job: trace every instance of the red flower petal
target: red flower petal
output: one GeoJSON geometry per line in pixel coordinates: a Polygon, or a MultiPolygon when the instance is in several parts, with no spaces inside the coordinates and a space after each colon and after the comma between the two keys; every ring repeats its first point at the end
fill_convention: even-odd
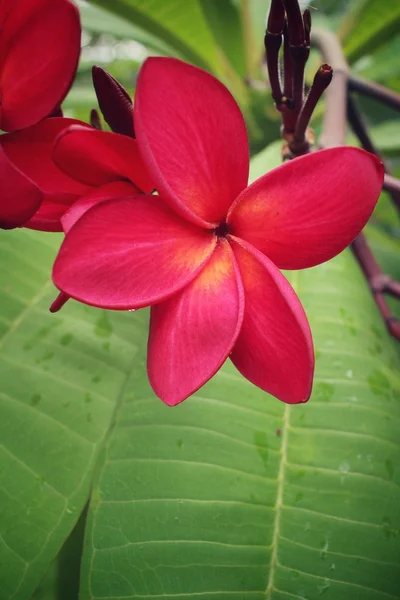
{"type": "Polygon", "coordinates": [[[92,207],[106,200],[115,199],[117,200],[122,198],[136,195],[138,192],[137,188],[132,184],[128,182],[117,181],[107,184],[95,189],[74,203],[63,216],[61,220],[64,232],[67,233],[76,222],[92,207]]]}
{"type": "Polygon", "coordinates": [[[38,210],[33,216],[33,217],[26,222],[24,226],[27,228],[41,231],[52,232],[59,232],[63,231],[61,223],[61,219],[65,212],[70,207],[70,203],[65,204],[48,201],[43,201],[38,210]]]}
{"type": "Polygon", "coordinates": [[[150,382],[156,394],[167,404],[172,406],[177,404],[195,392],[215,374],[228,357],[239,333],[243,318],[244,300],[240,277],[232,251],[226,240],[221,240],[209,261],[197,278],[182,291],[171,298],[153,307],[151,311],[150,331],[148,350],[148,372],[150,382]]]}
{"type": "Polygon", "coordinates": [[[69,177],[55,165],[52,157],[53,145],[58,135],[65,129],[73,124],[80,124],[77,120],[65,118],[51,118],[43,121],[29,128],[1,136],[0,141],[9,159],[40,188],[43,194],[43,202],[38,213],[25,226],[46,231],[61,231],[60,218],[67,208],[77,199],[88,192],[91,188],[69,177]]]}
{"type": "Polygon", "coordinates": [[[228,219],[232,232],[252,244],[271,259],[281,269],[297,269],[311,267],[330,259],[339,253],[356,237],[368,220],[376,204],[383,183],[383,167],[377,158],[363,150],[347,147],[339,147],[315,152],[288,162],[259,179],[243,192],[232,207],[228,219]]]}
{"type": "Polygon", "coordinates": [[[72,126],[61,134],[55,145],[53,157],[58,166],[66,173],[77,180],[90,185],[97,186],[123,179],[128,179],[144,192],[151,192],[155,187],[142,160],[136,140],[124,135],[104,131],[100,131],[90,127],[72,126]]]}
{"type": "Polygon", "coordinates": [[[158,197],[138,195],[130,198],[108,200],[93,207],[79,219],[66,236],[54,265],[53,279],[56,286],[71,297],[90,305],[114,309],[134,309],[160,302],[186,286],[200,272],[215,248],[216,238],[208,232],[187,223],[170,211],[158,197]]]}
{"type": "Polygon", "coordinates": [[[172,58],[149,58],[144,63],[139,74],[135,96],[134,115],[135,132],[148,167],[155,181],[156,188],[175,209],[194,222],[204,225],[204,221],[218,222],[224,218],[230,205],[247,184],[249,163],[247,135],[243,118],[236,103],[226,88],[212,76],[197,68],[172,58]]]}
{"type": "Polygon", "coordinates": [[[314,354],[311,334],[307,319],[301,304],[290,284],[271,261],[244,241],[232,237],[233,249],[239,266],[245,294],[245,310],[242,328],[231,356],[232,361],[240,372],[251,382],[287,403],[307,402],[311,393],[314,367],[314,354]]]}
{"type": "Polygon", "coordinates": [[[0,145],[0,186],[1,190],[0,203],[0,228],[9,229],[24,225],[38,209],[42,200],[42,194],[35,184],[18,170],[8,159],[0,145]]]}
{"type": "Polygon", "coordinates": [[[70,87],[75,74],[79,58],[81,32],[78,8],[69,0],[25,0],[18,2],[2,2],[0,13],[1,36],[0,45],[0,86],[1,92],[0,129],[10,131],[31,126],[47,116],[62,102],[70,87]]]}

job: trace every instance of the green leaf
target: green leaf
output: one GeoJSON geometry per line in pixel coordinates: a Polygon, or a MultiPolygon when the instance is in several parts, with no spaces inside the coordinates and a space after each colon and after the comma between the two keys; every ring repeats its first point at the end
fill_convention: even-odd
{"type": "MultiPolygon", "coordinates": [[[[369,134],[374,144],[382,153],[390,155],[393,154],[398,154],[400,150],[400,124],[399,120],[386,120],[379,124],[373,126],[369,128],[369,134]]],[[[350,133],[345,140],[348,145],[360,146],[360,143],[356,135],[350,133]]]]}
{"type": "MultiPolygon", "coordinates": [[[[202,0],[169,0],[166,4],[165,0],[114,0],[112,4],[107,0],[91,0],[92,3],[100,6],[120,16],[151,35],[159,38],[163,44],[168,45],[184,59],[212,72],[230,88],[247,117],[249,100],[247,90],[240,76],[233,67],[228,56],[224,53],[222,46],[231,48],[225,33],[219,33],[218,38],[221,42],[221,47],[216,41],[214,34],[224,14],[227,14],[230,30],[232,34],[238,22],[234,7],[217,8],[209,9],[204,14],[202,0]]],[[[239,29],[235,38],[239,39],[241,33],[239,29]]]]}
{"type": "Polygon", "coordinates": [[[349,60],[353,62],[362,56],[372,52],[381,46],[385,44],[390,37],[399,31],[400,21],[400,3],[396,0],[387,0],[383,2],[380,0],[365,0],[354,5],[355,9],[349,11],[342,26],[345,32],[345,39],[344,50],[349,60]]]}
{"type": "Polygon", "coordinates": [[[238,74],[243,77],[245,76],[244,53],[245,55],[242,33],[242,25],[239,11],[234,5],[231,0],[224,0],[224,2],[218,2],[207,0],[199,0],[201,8],[211,30],[215,40],[238,74]]]}
{"type": "Polygon", "coordinates": [[[97,6],[84,3],[79,3],[79,7],[83,29],[84,28],[93,33],[100,34],[105,34],[115,36],[116,38],[133,40],[143,44],[147,47],[163,54],[173,54],[172,49],[161,41],[158,37],[153,36],[136,25],[132,22],[128,21],[109,11],[97,6]]]}
{"type": "MultiPolygon", "coordinates": [[[[399,354],[387,334],[364,280],[349,250],[334,260],[314,269],[292,273],[289,278],[301,297],[309,317],[314,336],[317,362],[314,391],[309,404],[291,407],[261,392],[243,379],[228,361],[214,379],[186,402],[171,410],[155,398],[144,376],[147,315],[143,310],[135,314],[135,341],[139,347],[135,367],[118,401],[116,417],[98,466],[90,507],[82,569],[81,600],[153,600],[166,597],[187,600],[199,598],[254,600],[318,599],[324,595],[331,600],[393,600],[400,597],[398,578],[400,559],[400,482],[398,429],[400,420],[399,354]]],[[[264,156],[260,163],[260,175],[269,169],[264,156]]]]}
{"type": "Polygon", "coordinates": [[[0,286],[0,378],[1,382],[0,459],[0,563],[8,567],[0,569],[1,600],[27,600],[34,591],[74,526],[87,500],[99,448],[109,427],[116,399],[120,393],[130,369],[134,351],[131,337],[135,331],[126,327],[130,314],[121,321],[111,322],[107,313],[72,303],[58,315],[51,315],[47,310],[56,293],[50,281],[51,266],[61,236],[22,230],[1,233],[1,248],[2,264],[0,286]]]}
{"type": "MultiPolygon", "coordinates": [[[[60,552],[91,493],[82,569],[80,600],[153,599],[167,596],[178,599],[283,600],[287,598],[381,600],[399,598],[400,529],[399,500],[400,479],[398,429],[400,414],[399,356],[382,323],[358,267],[349,251],[323,266],[289,275],[308,312],[315,339],[317,366],[313,397],[307,405],[288,407],[249,385],[228,362],[217,376],[188,401],[173,409],[164,406],[151,392],[146,377],[147,310],[136,313],[103,312],[71,302],[56,316],[46,310],[55,294],[48,277],[60,236],[16,229],[2,234],[1,318],[0,325],[1,344],[0,557],[1,600],[28,600],[47,573],[33,600],[74,600],[74,591],[68,591],[70,539],[60,552]]],[[[280,141],[253,161],[253,179],[276,165],[280,141]]]]}
{"type": "Polygon", "coordinates": [[[400,63],[399,59],[400,47],[400,34],[389,40],[382,48],[357,63],[355,71],[360,74],[365,78],[374,80],[380,82],[385,82],[392,78],[397,78],[400,73],[400,63]]]}
{"type": "Polygon", "coordinates": [[[70,535],[54,560],[40,585],[31,598],[31,600],[78,600],[79,594],[79,584],[80,566],[86,517],[86,510],[84,510],[70,535]]]}
{"type": "MultiPolygon", "coordinates": [[[[399,229],[393,229],[398,237],[394,237],[384,230],[380,228],[381,222],[378,227],[376,224],[370,223],[365,230],[366,238],[383,272],[391,277],[395,281],[400,281],[400,261],[399,263],[400,248],[399,229]]],[[[400,304],[399,300],[388,295],[385,296],[388,305],[392,313],[392,315],[400,319],[400,304]]]]}
{"type": "Polygon", "coordinates": [[[217,47],[198,0],[174,0],[167,3],[163,0],[115,0],[111,3],[107,0],[92,0],[92,2],[120,16],[125,20],[147,31],[175,49],[186,59],[201,66],[210,68],[218,73],[221,67],[217,47]]]}

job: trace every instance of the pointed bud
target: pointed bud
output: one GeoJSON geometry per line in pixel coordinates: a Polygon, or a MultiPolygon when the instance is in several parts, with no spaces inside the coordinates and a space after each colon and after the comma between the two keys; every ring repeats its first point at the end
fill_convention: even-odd
{"type": "Polygon", "coordinates": [[[61,106],[57,106],[57,107],[53,109],[53,111],[46,117],[48,118],[52,118],[63,117],[63,112],[61,106]]]}
{"type": "Polygon", "coordinates": [[[291,46],[298,47],[303,45],[305,41],[305,29],[302,16],[299,5],[298,0],[283,0],[283,3],[286,10],[288,29],[289,41],[291,46]]]}
{"type": "Polygon", "coordinates": [[[134,138],[133,109],[133,103],[128,93],[122,85],[113,77],[108,73],[99,67],[94,66],[92,70],[93,83],[101,111],[105,120],[114,132],[129,136],[134,138]]]}
{"type": "Polygon", "coordinates": [[[281,0],[271,0],[271,5],[267,25],[267,33],[274,35],[281,35],[282,33],[285,21],[285,12],[284,7],[281,0]]]}
{"type": "Polygon", "coordinates": [[[54,300],[49,309],[52,313],[58,312],[65,304],[70,298],[66,293],[62,292],[60,292],[55,300],[54,300]]]}
{"type": "Polygon", "coordinates": [[[303,14],[303,19],[305,34],[305,42],[307,46],[310,46],[310,41],[311,23],[312,25],[311,17],[311,13],[309,9],[306,9],[303,14]]]}
{"type": "Polygon", "coordinates": [[[102,130],[102,126],[99,114],[97,110],[96,109],[92,109],[90,115],[90,122],[91,126],[98,130],[102,130]]]}

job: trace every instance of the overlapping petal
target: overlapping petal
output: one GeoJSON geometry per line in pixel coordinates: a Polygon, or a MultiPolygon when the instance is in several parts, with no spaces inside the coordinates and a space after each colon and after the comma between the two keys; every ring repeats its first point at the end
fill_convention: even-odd
{"type": "Polygon", "coordinates": [[[376,157],[360,149],[348,147],[342,147],[319,151],[291,161],[275,169],[255,182],[240,195],[231,209],[228,220],[232,232],[252,244],[272,260],[280,269],[300,269],[314,266],[330,259],[339,253],[350,243],[366,224],[376,204],[383,183],[383,166],[376,157]]]}
{"type": "Polygon", "coordinates": [[[106,200],[117,199],[134,196],[134,195],[138,194],[138,190],[132,183],[120,181],[116,181],[96,188],[75,202],[63,215],[61,219],[62,227],[66,234],[76,222],[92,207],[106,200]]]}
{"type": "Polygon", "coordinates": [[[311,391],[314,367],[314,354],[311,334],[307,319],[301,304],[290,284],[271,261],[249,244],[236,238],[231,238],[234,253],[240,270],[245,296],[245,307],[243,324],[231,356],[233,363],[246,378],[259,387],[287,403],[296,403],[308,401],[311,391]]]}
{"type": "Polygon", "coordinates": [[[3,1],[0,8],[1,35],[0,40],[0,84],[1,94],[0,117],[0,129],[11,131],[31,126],[51,113],[61,102],[67,93],[74,78],[79,58],[81,32],[78,8],[69,0],[24,0],[19,2],[3,1]]]}
{"type": "Polygon", "coordinates": [[[128,179],[143,192],[152,192],[154,184],[142,159],[136,140],[127,136],[115,133],[100,131],[90,127],[83,127],[74,125],[61,134],[56,143],[53,156],[56,163],[65,173],[79,181],[88,185],[97,186],[123,179],[128,179]]]}
{"type": "Polygon", "coordinates": [[[249,163],[248,143],[244,120],[236,103],[226,88],[212,76],[197,68],[172,58],[151,58],[146,60],[139,74],[134,107],[134,120],[136,137],[140,143],[143,156],[155,182],[155,187],[175,209],[195,223],[218,222],[223,219],[230,205],[247,184],[249,163]]]}
{"type": "Polygon", "coordinates": [[[14,166],[9,160],[0,145],[0,186],[1,190],[0,201],[0,228],[9,229],[24,225],[38,209],[43,198],[41,193],[37,186],[14,166]]]}
{"type": "Polygon", "coordinates": [[[244,303],[243,290],[235,259],[229,244],[226,240],[221,240],[209,261],[199,275],[186,288],[169,299],[153,307],[151,311],[150,331],[148,349],[148,372],[150,382],[156,394],[168,405],[176,405],[197,390],[217,372],[229,355],[239,333],[243,318],[244,303]]]}
{"type": "Polygon", "coordinates": [[[160,302],[186,286],[202,269],[210,257],[216,245],[216,238],[210,233],[185,222],[166,207],[159,197],[138,195],[130,198],[102,202],[89,210],[79,219],[66,236],[54,265],[53,279],[56,286],[71,297],[90,305],[113,309],[134,309],[160,302]]]}
{"type": "Polygon", "coordinates": [[[62,231],[60,219],[68,207],[77,199],[88,192],[92,188],[69,177],[57,167],[52,158],[53,146],[56,139],[62,131],[72,125],[82,123],[76,120],[65,118],[49,118],[29,128],[0,136],[0,142],[5,152],[14,165],[38,186],[43,195],[43,201],[39,211],[25,226],[46,231],[62,231]]]}

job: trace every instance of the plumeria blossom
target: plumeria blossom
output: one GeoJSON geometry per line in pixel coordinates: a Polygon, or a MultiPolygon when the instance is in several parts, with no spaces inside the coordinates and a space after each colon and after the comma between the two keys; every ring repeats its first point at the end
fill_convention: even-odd
{"type": "MultiPolygon", "coordinates": [[[[314,369],[313,343],[307,319],[298,297],[279,269],[300,269],[320,264],[342,251],[362,229],[375,206],[383,180],[382,164],[373,156],[358,148],[335,148],[309,154],[280,166],[247,187],[249,164],[248,142],[244,121],[236,103],[225,87],[209,74],[175,59],[149,58],[139,73],[134,106],[135,133],[143,159],[160,195],[117,196],[92,207],[73,221],[54,265],[53,278],[58,289],[84,303],[108,309],[124,310],[152,306],[148,350],[148,375],[155,393],[169,405],[176,405],[197,390],[215,374],[228,357],[248,380],[287,403],[305,402],[310,396],[314,369]]],[[[78,150],[79,131],[62,137],[55,151],[61,161],[75,168],[72,147],[78,150]]],[[[127,170],[126,157],[113,154],[112,167],[127,170]]],[[[90,153],[94,154],[94,136],[90,153]]],[[[99,143],[98,154],[105,149],[99,143]]]]}
{"type": "MultiPolygon", "coordinates": [[[[20,220],[25,227],[47,231],[63,231],[62,218],[74,203],[81,199],[86,206],[86,194],[92,204],[97,196],[98,201],[109,194],[108,186],[104,191],[102,185],[127,179],[117,169],[109,173],[103,165],[103,156],[112,159],[112,152],[108,147],[119,143],[121,148],[120,152],[124,152],[124,137],[130,151],[130,180],[129,193],[134,194],[142,191],[149,192],[155,187],[147,173],[137,149],[137,142],[129,137],[98,131],[82,122],[72,119],[59,117],[44,120],[29,128],[0,136],[0,145],[6,158],[32,185],[31,195],[38,192],[38,205],[33,215],[29,215],[29,205],[27,219],[23,216],[20,220]],[[83,146],[79,155],[75,153],[74,157],[76,169],[72,169],[72,176],[67,175],[53,160],[53,147],[59,137],[65,131],[77,131],[90,138],[93,134],[97,142],[96,147],[100,152],[93,157],[88,157],[83,146]],[[104,143],[100,148],[99,139],[104,143]],[[79,161],[82,154],[83,163],[79,161]],[[100,164],[96,163],[99,158],[100,164]]],[[[19,208],[24,200],[31,202],[28,193],[21,194],[19,208]]],[[[11,201],[6,204],[12,206],[11,201]]]]}
{"type": "MultiPolygon", "coordinates": [[[[16,139],[23,141],[23,131],[16,132],[35,125],[47,116],[59,113],[59,108],[73,81],[79,60],[81,31],[78,8],[69,0],[1,0],[0,5],[0,130],[16,133],[16,139]]],[[[7,229],[23,225],[37,212],[43,199],[41,187],[12,160],[4,145],[6,136],[2,136],[0,154],[0,179],[2,191],[0,206],[0,227],[7,229]]],[[[34,155],[31,161],[38,163],[38,158],[34,155]]]]}
{"type": "MultiPolygon", "coordinates": [[[[4,155],[12,165],[22,173],[26,181],[30,181],[39,193],[39,204],[33,214],[28,212],[27,218],[20,216],[18,225],[23,223],[25,227],[47,231],[62,231],[61,217],[75,201],[91,191],[92,187],[78,182],[64,174],[55,164],[52,157],[53,146],[60,133],[67,127],[78,124],[85,126],[82,122],[72,119],[59,117],[46,119],[31,127],[0,136],[0,146],[4,155]]],[[[10,202],[6,194],[5,204],[14,207],[14,211],[21,208],[25,200],[29,205],[30,199],[29,194],[20,192],[19,204],[10,202]]]]}

